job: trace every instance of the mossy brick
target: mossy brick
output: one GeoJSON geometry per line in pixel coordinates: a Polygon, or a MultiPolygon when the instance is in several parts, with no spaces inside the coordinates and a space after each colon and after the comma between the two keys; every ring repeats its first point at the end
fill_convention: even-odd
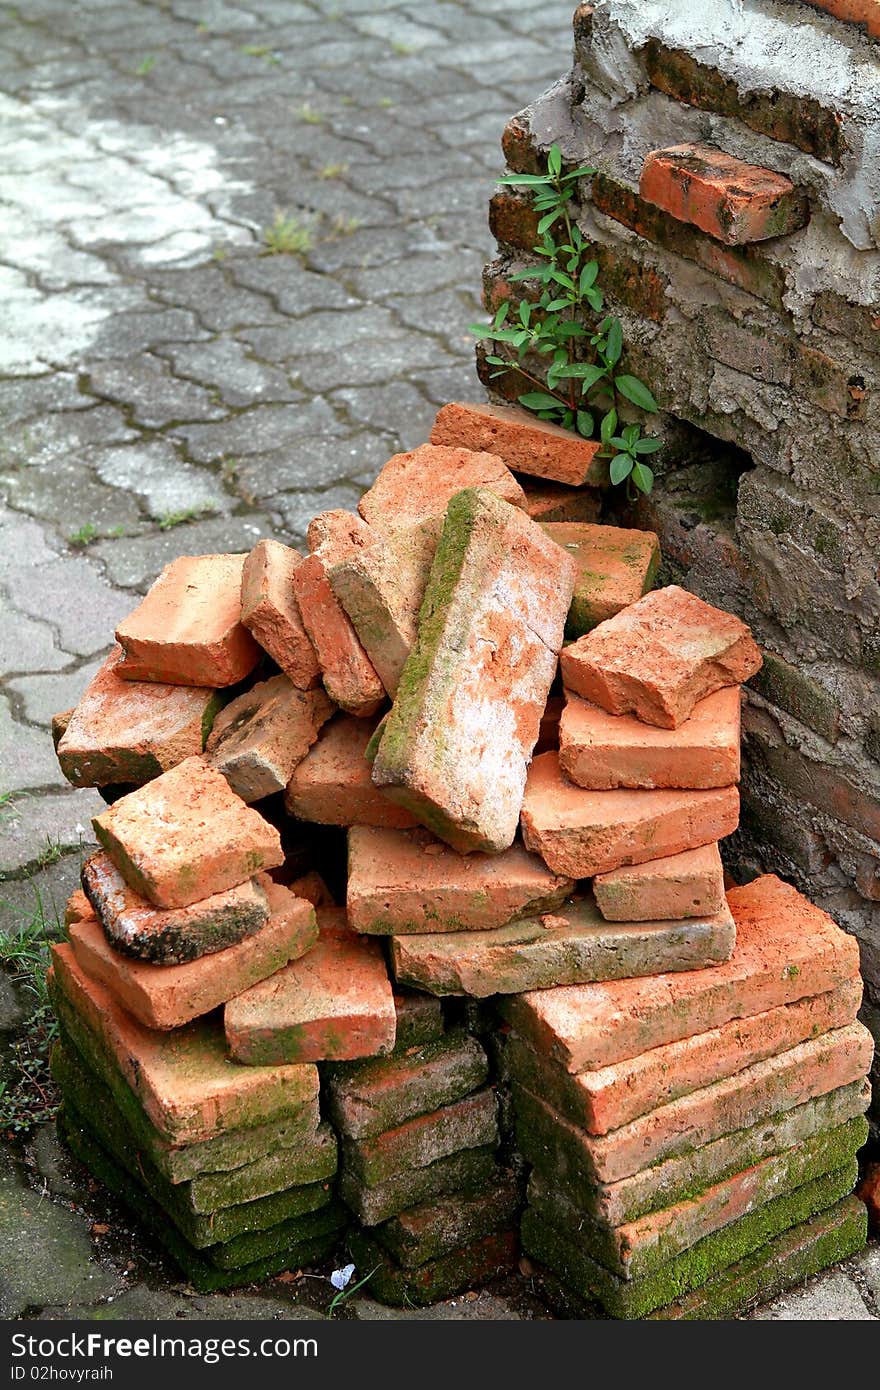
{"type": "Polygon", "coordinates": [[[649,593],[566,648],[561,657],[562,675],[566,688],[615,715],[634,714],[646,723],[675,730],[691,715],[697,703],[720,688],[742,684],[760,669],[761,655],[746,624],[678,586],[672,584],[649,593]]]}
{"type": "MultiPolygon", "coordinates": [[[[610,921],[627,922],[646,920],[680,920],[711,915],[723,909],[729,914],[724,891],[724,872],[718,845],[714,844],[614,871],[594,877],[593,888],[596,903],[603,917],[610,921]]],[[[731,955],[733,948],[733,921],[731,916],[731,955]]]]}
{"type": "Polygon", "coordinates": [[[260,645],[272,658],[298,689],[309,689],[320,683],[321,673],[316,654],[303,624],[294,592],[293,575],[305,558],[299,551],[268,538],[259,541],[244,562],[241,584],[241,621],[260,645]]]}
{"type": "Polygon", "coordinates": [[[401,1270],[381,1246],[362,1231],[353,1231],[348,1238],[350,1252],[359,1269],[373,1271],[366,1287],[372,1297],[392,1306],[426,1306],[485,1283],[493,1278],[513,1271],[516,1262],[517,1240],[515,1231],[493,1233],[414,1270],[401,1270]]]}
{"type": "Polygon", "coordinates": [[[125,680],[165,682],[178,685],[220,688],[233,685],[248,676],[260,659],[261,649],[241,621],[241,584],[245,555],[182,556],[167,565],[136,609],[116,628],[116,638],[124,653],[115,674],[125,680]]]}
{"type": "Polygon", "coordinates": [[[222,1270],[211,1264],[185,1240],[141,1185],[106,1153],[99,1143],[84,1131],[66,1124],[62,1113],[59,1117],[59,1133],[75,1157],[118,1198],[129,1208],[138,1221],[146,1226],[183,1272],[187,1280],[197,1292],[206,1293],[246,1286],[288,1269],[297,1269],[329,1256],[336,1243],[336,1233],[312,1240],[234,1270],[222,1270]]]}
{"type": "Polygon", "coordinates": [[[631,714],[614,715],[569,691],[559,725],[559,759],[561,770],[568,779],[588,790],[635,789],[704,789],[730,786],[740,781],[741,695],[735,685],[717,691],[698,701],[689,717],[673,730],[646,723],[631,714]]]}
{"type": "Polygon", "coordinates": [[[514,840],[528,764],[556,667],[574,580],[574,561],[523,513],[482,488],[459,492],[450,503],[422,607],[418,641],[408,660],[373,765],[373,780],[460,852],[507,850],[514,840]]]}
{"type": "Polygon", "coordinates": [[[338,1193],[364,1226],[372,1226],[385,1221],[412,1207],[447,1195],[465,1193],[480,1189],[490,1181],[496,1170],[496,1144],[481,1148],[461,1150],[424,1167],[408,1169],[377,1186],[367,1187],[343,1164],[337,1182],[338,1193]]]}
{"type": "Polygon", "coordinates": [[[310,554],[296,570],[293,578],[294,592],[303,623],[318,659],[326,692],[337,705],[356,717],[371,717],[382,707],[385,697],[384,688],[351,623],[332,591],[329,579],[329,569],[346,551],[341,544],[329,544],[326,553],[322,550],[310,554]]]}
{"type": "Polygon", "coordinates": [[[769,1301],[827,1268],[858,1253],[865,1245],[865,1227],[864,1210],[855,1198],[846,1198],[807,1221],[792,1227],[690,1293],[652,1312],[651,1320],[688,1320],[729,1319],[757,1304],[769,1301]]]}
{"type": "Polygon", "coordinates": [[[640,598],[652,588],[660,563],[660,547],[658,538],[653,532],[627,529],[613,526],[568,523],[544,522],[544,528],[549,536],[573,556],[576,566],[575,587],[565,629],[566,638],[575,640],[640,598]]]}
{"type": "Polygon", "coordinates": [[[347,905],[349,925],[356,931],[372,935],[412,935],[420,933],[456,933],[494,928],[522,915],[531,915],[557,908],[575,886],[572,879],[551,873],[540,859],[515,844],[497,854],[474,853],[464,857],[423,829],[407,831],[388,828],[355,826],[349,831],[347,905]]]}
{"type": "Polygon", "coordinates": [[[820,160],[841,165],[847,153],[847,142],[840,113],[831,106],[801,92],[795,93],[778,89],[750,90],[682,49],[671,48],[655,38],[649,38],[638,52],[652,86],[676,100],[717,115],[736,118],[751,129],[774,140],[793,145],[820,160]]]}
{"type": "MultiPolygon", "coordinates": [[[[862,1080],[869,1071],[873,1054],[873,1038],[864,1026],[857,1021],[758,1062],[731,1077],[721,1079],[666,1104],[598,1137],[573,1126],[568,1138],[582,1148],[584,1169],[592,1172],[597,1182],[610,1184],[652,1165],[728,1134],[851,1083],[862,1080]]],[[[517,1085],[513,1093],[517,1107],[534,1110],[537,1098],[517,1085]]]]}
{"type": "Polygon", "coordinates": [[[295,769],[315,742],[321,728],[336,709],[322,689],[299,690],[284,673],[256,684],[232,701],[217,717],[206,745],[206,756],[211,765],[221,772],[233,790],[248,804],[284,791],[295,769]]]}
{"type": "Polygon", "coordinates": [[[378,1058],[359,1063],[330,1066],[324,1072],[328,1116],[340,1134],[353,1139],[363,1139],[380,1135],[419,1115],[423,1115],[460,1100],[484,1084],[488,1074],[488,1063],[484,1050],[475,1039],[456,1029],[436,1039],[386,1058],[378,1058]]]}
{"type": "Polygon", "coordinates": [[[427,1113],[418,1114],[377,1135],[355,1139],[342,1138],[341,1161],[347,1175],[367,1187],[377,1187],[414,1169],[424,1169],[456,1152],[482,1148],[498,1141],[496,1098],[493,1089],[485,1088],[427,1113]]]}
{"type": "Polygon", "coordinates": [[[612,1317],[637,1319],[708,1281],[713,1275],[743,1259],[784,1231],[805,1221],[848,1195],[858,1170],[855,1160],[845,1166],[772,1200],[720,1231],[707,1236],[654,1274],[628,1282],[620,1280],[595,1261],[566,1233],[561,1233],[547,1221],[546,1215],[527,1207],[520,1226],[524,1251],[547,1264],[581,1296],[597,1298],[612,1317]]]}
{"type": "Polygon", "coordinates": [[[123,652],[117,644],[91,680],[72,713],[56,749],[63,774],[75,786],[104,786],[123,783],[141,785],[189,757],[200,754],[220,703],[215,689],[145,681],[122,680],[116,673],[123,652]]]}
{"type": "Polygon", "coordinates": [[[299,1247],[306,1249],[316,1241],[328,1239],[338,1242],[345,1232],[350,1221],[350,1215],[341,1203],[331,1198],[323,1206],[303,1215],[284,1220],[262,1231],[247,1231],[240,1235],[207,1248],[203,1253],[217,1268],[233,1270],[299,1247]]]}
{"type": "Polygon", "coordinates": [[[585,1163],[580,1132],[560,1117],[550,1106],[527,1095],[520,1095],[516,1118],[516,1132],[520,1153],[545,1176],[565,1190],[573,1202],[603,1225],[620,1226],[694,1196],[733,1175],[822,1131],[866,1112],[871,1090],[864,1080],[840,1088],[814,1100],[651,1165],[615,1183],[597,1183],[592,1167],[585,1163]]]}
{"type": "Polygon", "coordinates": [[[415,524],[379,531],[374,540],[333,565],[328,572],[333,593],[345,611],[387,692],[394,698],[406,660],[417,638],[419,613],[442,525],[442,517],[436,516],[415,524]]]}
{"type": "Polygon", "coordinates": [[[128,884],[157,907],[184,907],[248,881],[258,871],[278,866],[284,859],[279,832],[231,790],[224,777],[201,757],[192,757],[122,798],[91,821],[98,840],[128,884]]]}
{"type": "Polygon", "coordinates": [[[787,235],[804,227],[810,219],[809,199],[785,176],[767,168],[746,163],[708,145],[682,144],[649,153],[643,167],[640,180],[640,196],[680,221],[694,225],[726,245],[742,245],[787,235]]]}
{"type": "Polygon", "coordinates": [[[270,914],[266,875],[259,874],[243,883],[184,907],[158,908],[129,885],[107,853],[100,851],[86,860],[82,870],[82,883],[91,908],[91,915],[98,920],[114,950],[137,960],[161,963],[166,966],[179,965],[230,948],[264,927],[270,914]]]}
{"type": "Polygon", "coordinates": [[[595,246],[595,257],[599,266],[599,275],[606,298],[612,303],[622,306],[655,323],[663,323],[670,309],[669,278],[648,261],[628,254],[614,246],[600,243],[595,246]]]}
{"type": "Polygon", "coordinates": [[[273,974],[313,947],[319,934],[313,906],[271,881],[266,884],[271,916],[262,927],[239,942],[224,949],[178,965],[157,964],[131,958],[116,951],[96,919],[72,925],[68,936],[77,959],[85,972],[105,985],[145,1027],[165,1030],[178,1027],[208,1013],[237,994],[273,974]]]}
{"type": "Polygon", "coordinates": [[[826,1130],[802,1144],[760,1162],[689,1199],[616,1228],[601,1226],[580,1210],[559,1186],[533,1171],[528,1190],[528,1202],[558,1230],[569,1231],[592,1260],[627,1282],[648,1278],[709,1235],[729,1225],[782,1194],[847,1166],[867,1137],[867,1121],[860,1116],[833,1130],[826,1130]]]}
{"type": "Polygon", "coordinates": [[[460,994],[482,998],[615,978],[655,974],[659,971],[693,970],[729,959],[735,944],[735,925],[726,903],[714,914],[685,921],[606,922],[589,896],[564,903],[561,907],[540,916],[521,918],[492,930],[392,937],[391,966],[396,980],[443,995],[460,994]]]}
{"type": "Polygon", "coordinates": [[[767,649],[762,648],[763,666],[752,682],[755,691],[771,703],[785,710],[831,743],[836,743],[840,732],[840,707],[834,696],[804,672],[767,649]]]}
{"type": "Polygon", "coordinates": [[[573,1073],[597,1069],[680,1039],[692,1037],[736,1019],[747,1018],[812,995],[831,990],[858,975],[859,958],[856,940],[840,929],[824,911],[772,874],[728,891],[728,900],[737,928],[737,946],[730,961],[705,970],[532,993],[503,1001],[504,1017],[537,1049],[573,1073]]]}
{"type": "Polygon", "coordinates": [[[414,1269],[450,1254],[455,1250],[494,1232],[510,1228],[514,1224],[520,1203],[519,1187],[512,1177],[499,1168],[495,1181],[484,1190],[471,1194],[457,1194],[413,1208],[374,1228],[372,1234],[402,1269],[414,1269]]]}
{"type": "Polygon", "coordinates": [[[441,407],[431,431],[431,444],[485,451],[500,457],[510,470],[576,487],[584,486],[599,487],[608,485],[608,465],[601,455],[601,446],[557,425],[539,419],[532,413],[518,407],[452,402],[441,407]]]}
{"type": "MultiPolygon", "coordinates": [[[[114,1065],[105,1056],[89,1031],[82,1027],[57,995],[60,1045],[53,1050],[51,1061],[53,1073],[63,1091],[70,1085],[86,1095],[93,1075],[106,1087],[142,1152],[147,1154],[163,1178],[174,1185],[204,1179],[198,1190],[201,1205],[214,1203],[219,1188],[209,1187],[232,1173],[231,1183],[240,1181],[233,1174],[240,1169],[247,1169],[253,1174],[263,1162],[279,1155],[278,1162],[284,1163],[289,1152],[314,1145],[320,1124],[318,1098],[278,1121],[234,1131],[198,1143],[176,1146],[163,1140],[142,1109],[138,1099],[114,1065]]],[[[300,1189],[306,1202],[306,1188],[300,1189]]],[[[310,1201],[302,1209],[311,1209],[310,1201]]],[[[317,1147],[326,1146],[320,1139],[317,1147]]]]}
{"type": "Polygon", "coordinates": [[[740,804],[737,786],[706,789],[583,789],[568,780],[561,771],[559,754],[550,750],[534,758],[527,779],[521,810],[522,838],[527,849],[539,854],[553,872],[579,879],[682,852],[721,840],[738,828],[740,804]]]}
{"type": "Polygon", "coordinates": [[[314,1100],[318,1090],[318,1069],[311,1065],[260,1067],[241,1067],[229,1062],[222,1027],[214,1016],[166,1033],[146,1029],[123,1010],[108,990],[85,975],[76,962],[69,943],[52,946],[52,985],[74,1014],[93,1033],[139,1099],[147,1115],[164,1139],[177,1146],[212,1139],[225,1131],[238,1130],[289,1116],[314,1100]]]}
{"type": "Polygon", "coordinates": [[[381,723],[340,713],[323,728],[315,745],[294,770],[285,792],[285,807],[289,814],[302,821],[328,825],[369,825],[400,829],[414,828],[417,824],[415,817],[403,807],[396,804],[372,783],[370,745],[377,745],[381,723]]]}
{"type": "Polygon", "coordinates": [[[350,931],[343,912],[335,909],[320,909],[318,914],[319,934],[316,946],[270,978],[241,993],[224,1008],[224,1029],[232,1058],[249,1066],[327,1060],[343,1061],[389,1053],[395,1043],[396,1018],[392,990],[379,944],[350,931]]]}
{"type": "Polygon", "coordinates": [[[430,995],[414,990],[400,988],[394,990],[394,1002],[396,1018],[396,1031],[394,1055],[399,1055],[413,1048],[421,1048],[440,1039],[443,1035],[446,1025],[440,1001],[430,995]]]}
{"type": "Polygon", "coordinates": [[[506,1068],[527,1087],[551,1102],[569,1121],[595,1134],[605,1134],[669,1102],[797,1045],[854,1021],[863,995],[858,975],[833,990],[793,1002],[742,1020],[736,1019],[705,1033],[650,1049],[636,1057],[574,1075],[537,1053],[515,1034],[509,1035],[505,1051],[506,1068]]]}
{"type": "Polygon", "coordinates": [[[383,466],[374,484],[360,499],[357,510],[368,523],[380,530],[390,531],[405,525],[416,525],[445,515],[452,498],[464,490],[477,489],[485,490],[519,509],[526,503],[523,488],[498,456],[490,452],[425,444],[412,451],[395,455],[383,466]]]}
{"type": "Polygon", "coordinates": [[[552,523],[570,523],[589,524],[597,522],[601,511],[602,493],[597,489],[583,487],[577,488],[548,481],[540,481],[521,474],[520,478],[525,494],[525,509],[530,517],[541,524],[552,523]]]}

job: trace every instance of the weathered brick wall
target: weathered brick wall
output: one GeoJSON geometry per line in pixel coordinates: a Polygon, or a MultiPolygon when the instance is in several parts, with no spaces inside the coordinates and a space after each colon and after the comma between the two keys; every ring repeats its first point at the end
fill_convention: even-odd
{"type": "MultiPolygon", "coordinates": [[[[664,409],[662,428],[668,438],[654,494],[633,508],[611,503],[620,519],[659,531],[667,576],[746,618],[765,652],[765,668],[750,692],[744,727],[744,825],[729,849],[740,871],[769,867],[795,882],[859,938],[866,986],[865,1019],[880,1041],[880,304],[880,48],[865,32],[792,0],[715,0],[704,7],[607,0],[575,12],[575,64],[570,74],[509,124],[502,144],[509,169],[533,173],[555,140],[571,165],[594,164],[600,173],[580,185],[579,224],[595,245],[609,306],[623,321],[631,368],[652,386],[664,409]],[[684,142],[703,143],[789,176],[810,198],[810,226],[787,237],[730,247],[642,199],[638,179],[648,151],[684,142]]],[[[531,291],[507,278],[532,262],[536,220],[527,199],[506,188],[492,198],[489,221],[500,252],[484,275],[487,306],[531,291]]],[[[520,388],[513,373],[488,383],[493,392],[512,397],[520,388]]],[[[880,1073],[874,1114],[880,1121],[880,1073]]]]}

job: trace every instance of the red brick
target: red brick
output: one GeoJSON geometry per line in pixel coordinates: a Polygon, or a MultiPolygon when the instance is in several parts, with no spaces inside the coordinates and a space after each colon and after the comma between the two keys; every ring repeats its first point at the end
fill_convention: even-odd
{"type": "Polygon", "coordinates": [[[56,748],[63,775],[75,786],[105,786],[116,783],[140,785],[192,755],[200,754],[219,700],[214,689],[145,681],[122,680],[116,672],[123,653],[117,645],[87,686],[56,748]]]}
{"type": "Polygon", "coordinates": [[[867,1164],[861,1181],[856,1192],[857,1197],[864,1203],[868,1210],[869,1230],[875,1235],[880,1234],[880,1162],[873,1162],[867,1164]]]}
{"type": "Polygon", "coordinates": [[[259,870],[280,865],[284,859],[279,832],[234,794],[221,774],[200,758],[190,758],[136,791],[126,795],[92,821],[97,837],[122,875],[135,890],[159,907],[183,907],[247,881],[259,870]]]}
{"type": "Polygon", "coordinates": [[[389,1052],[395,1044],[396,1014],[391,986],[379,944],[355,935],[347,926],[344,913],[324,908],[319,917],[320,934],[317,945],[304,956],[226,1005],[223,1021],[231,1054],[235,1060],[250,1065],[356,1059],[389,1052]]]}
{"type": "Polygon", "coordinates": [[[426,444],[410,452],[395,455],[384,465],[372,487],[364,495],[357,506],[361,516],[372,525],[389,529],[406,524],[415,524],[446,513],[449,502],[454,495],[467,488],[483,488],[517,507],[525,507],[525,493],[501,459],[492,453],[426,444]]]}
{"type": "Polygon", "coordinates": [[[294,770],[314,743],[322,726],[334,711],[334,706],[322,689],[300,690],[283,674],[256,684],[225,707],[215,721],[206,749],[209,762],[223,774],[232,789],[248,804],[284,790],[294,770]]]}
{"type": "Polygon", "coordinates": [[[809,208],[805,195],[785,176],[763,167],[747,164],[712,146],[683,144],[652,152],[647,156],[640,180],[640,192],[643,199],[661,208],[680,221],[694,225],[728,245],[743,245],[789,234],[805,226],[809,218],[809,208]]]}
{"type": "Polygon", "coordinates": [[[371,825],[406,829],[418,824],[410,812],[393,802],[371,781],[371,765],[365,757],[367,746],[376,730],[374,721],[339,715],[322,730],[317,742],[293,772],[285,794],[285,806],[289,813],[301,820],[326,825],[371,825]]]}
{"type": "Polygon", "coordinates": [[[140,1100],[147,1116],[163,1138],[180,1145],[211,1139],[220,1134],[290,1115],[315,1101],[319,1082],[317,1068],[309,1065],[256,1068],[230,1066],[222,1029],[214,1018],[200,1020],[182,1029],[165,1032],[148,1029],[129,1015],[106,988],[86,975],[77,963],[69,942],[52,946],[52,976],[54,984],[82,1023],[96,1038],[140,1100]]]}
{"type": "Polygon", "coordinates": [[[723,869],[717,843],[596,876],[592,885],[597,905],[605,920],[621,922],[677,920],[713,915],[725,904],[723,869]]]}
{"type": "Polygon", "coordinates": [[[180,1027],[205,1014],[272,974],[315,945],[318,933],[313,906],[269,880],[268,892],[271,915],[265,925],[237,944],[185,964],[163,965],[132,959],[113,949],[97,920],[72,925],[70,939],[78,963],[86,973],[108,988],[130,1013],[146,1027],[164,1030],[180,1027]]]}
{"type": "Polygon", "coordinates": [[[515,845],[499,854],[461,856],[423,830],[406,831],[354,826],[349,835],[348,916],[353,930],[380,935],[406,935],[416,933],[456,932],[497,927],[518,916],[542,912],[559,906],[573,887],[573,880],[553,875],[536,856],[515,845]]]}
{"type": "Polygon", "coordinates": [[[510,847],[515,837],[527,769],[555,671],[574,579],[574,561],[523,513],[482,488],[460,492],[451,502],[423,603],[418,641],[407,664],[373,764],[373,783],[388,788],[390,795],[461,852],[480,850],[496,852],[510,847]]]}
{"type": "Polygon", "coordinates": [[[263,875],[187,906],[167,909],[157,908],[127,884],[107,854],[100,851],[88,859],[83,867],[82,881],[93,910],[113,946],[127,955],[166,965],[182,963],[228,947],[262,928],[268,917],[267,876],[263,875]]]}
{"type": "Polygon", "coordinates": [[[689,717],[675,729],[660,728],[629,715],[615,715],[568,692],[559,727],[560,766],[565,775],[579,786],[596,790],[621,787],[702,789],[736,784],[740,777],[741,696],[738,686],[728,686],[700,700],[689,717]]]}
{"type": "Polygon", "coordinates": [[[507,166],[512,172],[534,174],[544,172],[545,166],[538,153],[526,118],[521,114],[517,114],[508,121],[501,136],[501,144],[507,166]]]}
{"type": "Polygon", "coordinates": [[[566,625],[566,636],[576,639],[642,597],[653,585],[660,562],[660,545],[655,533],[611,526],[565,523],[543,523],[548,535],[571,554],[576,564],[575,589],[566,625]]]}
{"type": "Polygon", "coordinates": [[[866,27],[868,34],[875,38],[880,38],[880,0],[805,0],[810,4],[829,13],[836,19],[866,27]]]}
{"type": "Polygon", "coordinates": [[[596,1135],[606,1134],[685,1095],[740,1072],[762,1060],[853,1022],[861,1001],[862,987],[858,975],[832,989],[743,1019],[736,1019],[694,1036],[649,1049],[635,1057],[571,1076],[552,1061],[544,1067],[520,1039],[512,1037],[508,1044],[510,1070],[528,1085],[540,1067],[542,1097],[573,1123],[596,1135]]]}
{"type": "Polygon", "coordinates": [[[625,790],[589,791],[576,787],[561,775],[558,756],[550,751],[534,758],[528,777],[522,807],[523,840],[527,848],[541,855],[553,872],[580,879],[713,843],[733,832],[738,826],[739,798],[736,787],[701,790],[625,790]]]}
{"type": "Polygon", "coordinates": [[[65,927],[69,927],[78,922],[91,920],[94,916],[94,910],[86,895],[82,889],[77,889],[69,898],[65,907],[64,920],[65,927]]]}
{"type": "Polygon", "coordinates": [[[737,945],[731,961],[704,970],[535,992],[506,1003],[507,1016],[537,1049],[573,1073],[596,1069],[719,1027],[735,1019],[748,1018],[792,1002],[833,989],[858,975],[859,957],[857,941],[840,929],[826,913],[774,876],[768,875],[727,893],[737,928],[737,945]]]}
{"type": "Polygon", "coordinates": [[[327,573],[328,567],[319,554],[313,554],[306,558],[296,572],[294,579],[295,592],[304,624],[317,654],[327,693],[335,703],[355,716],[368,717],[376,713],[384,701],[385,692],[380,679],[365,652],[350,621],[333,593],[327,573]]]}
{"type": "Polygon", "coordinates": [[[583,488],[576,489],[550,482],[538,483],[527,477],[517,479],[522,483],[525,494],[525,509],[530,517],[540,523],[560,522],[592,523],[598,520],[601,510],[602,495],[598,490],[583,488]]]}
{"type": "Polygon", "coordinates": [[[242,622],[297,688],[308,689],[320,682],[321,674],[316,654],[302,622],[293,586],[293,577],[304,558],[298,551],[270,538],[259,542],[246,558],[243,569],[241,590],[242,622]]]}
{"type": "Polygon", "coordinates": [[[488,452],[501,458],[509,469],[572,486],[603,486],[608,482],[608,462],[598,456],[602,446],[518,408],[456,402],[443,406],[437,415],[430,437],[430,444],[488,452]]]}
{"type": "Polygon", "coordinates": [[[499,190],[491,196],[489,210],[489,226],[491,233],[499,243],[530,253],[540,241],[537,229],[539,220],[539,213],[535,211],[532,200],[507,190],[499,190]]]}
{"type": "Polygon", "coordinates": [[[567,688],[616,715],[634,713],[641,721],[673,730],[692,714],[697,702],[719,689],[745,682],[760,669],[762,658],[747,626],[734,616],[712,606],[678,586],[671,585],[648,594],[564,650],[561,657],[562,678],[567,688]]]}
{"type": "Polygon", "coordinates": [[[241,586],[245,555],[182,556],[165,567],[139,606],[117,627],[116,638],[125,653],[115,673],[126,680],[167,682],[176,685],[220,687],[236,684],[251,672],[260,658],[260,648],[241,622],[241,586]]]}

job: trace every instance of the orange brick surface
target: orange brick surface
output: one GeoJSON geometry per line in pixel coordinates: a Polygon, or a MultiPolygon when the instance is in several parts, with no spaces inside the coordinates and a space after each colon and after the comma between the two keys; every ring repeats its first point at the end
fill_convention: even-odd
{"type": "Polygon", "coordinates": [[[294,770],[285,792],[285,805],[289,813],[301,820],[332,825],[371,825],[407,829],[418,824],[410,812],[393,802],[372,784],[371,765],[366,758],[366,749],[375,731],[375,721],[339,714],[322,731],[317,742],[294,770]]]}
{"type": "Polygon", "coordinates": [[[865,26],[869,35],[880,40],[880,0],[806,0],[806,2],[828,13],[839,20],[865,26]]]}
{"type": "Polygon", "coordinates": [[[368,717],[376,713],[385,699],[384,688],[351,623],[332,591],[329,580],[327,563],[318,553],[307,556],[294,575],[294,588],[302,619],[318,657],[327,694],[340,707],[359,717],[368,717]]]}
{"type": "Polygon", "coordinates": [[[417,523],[444,514],[451,498],[463,489],[475,487],[484,488],[517,507],[525,507],[525,493],[498,455],[457,447],[444,447],[428,444],[409,452],[395,455],[385,464],[373,485],[359,501],[358,510],[366,521],[378,527],[417,523]]]}
{"type": "Polygon", "coordinates": [[[745,163],[712,146],[700,145],[680,145],[650,152],[646,159],[640,181],[641,198],[667,212],[679,221],[697,226],[726,245],[744,245],[786,235],[805,226],[809,218],[809,205],[803,192],[797,189],[787,177],[765,168],[745,163]]]}
{"type": "Polygon", "coordinates": [[[610,921],[680,920],[710,915],[719,911],[724,903],[724,872],[717,843],[595,876],[593,890],[597,905],[604,918],[610,921]]]}
{"type": "Polygon", "coordinates": [[[303,624],[294,592],[293,577],[304,557],[296,550],[271,539],[262,539],[247,556],[243,567],[241,590],[242,622],[298,689],[308,689],[320,682],[320,669],[316,655],[303,624]]]}
{"type": "Polygon", "coordinates": [[[541,420],[522,408],[455,402],[441,407],[431,432],[431,444],[488,452],[497,456],[512,470],[574,486],[602,486],[608,482],[607,461],[599,457],[601,446],[570,431],[541,420]]]}
{"type": "Polygon", "coordinates": [[[548,536],[571,554],[576,564],[575,587],[566,627],[566,638],[577,638],[639,599],[652,587],[660,561],[659,541],[655,533],[610,526],[552,522],[543,524],[548,536]]]}

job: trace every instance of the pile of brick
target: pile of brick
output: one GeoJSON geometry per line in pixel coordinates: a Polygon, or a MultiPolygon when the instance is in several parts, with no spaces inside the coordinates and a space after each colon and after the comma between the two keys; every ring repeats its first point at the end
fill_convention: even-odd
{"type": "Polygon", "coordinates": [[[376,1297],[423,1304],[513,1268],[517,1257],[524,1157],[533,1167],[521,1239],[570,1292],[598,1297],[613,1314],[639,1318],[760,1249],[759,1268],[773,1265],[772,1239],[823,1212],[835,1255],[864,1228],[850,1203],[867,1060],[852,941],[782,884],[725,894],[718,843],[738,826],[740,686],[761,662],[746,625],[674,586],[652,590],[660,558],[656,536],[585,521],[607,479],[597,446],[514,410],[455,404],[440,411],[430,444],[388,461],[356,514],[323,512],[309,526],[307,556],[268,540],[246,556],[185,557],[170,564],[116,635],[117,645],[74,709],[56,720],[60,763],[75,784],[99,786],[109,807],[93,821],[99,845],[68,908],[69,941],[54,948],[50,987],[61,1030],[52,1066],[62,1093],[61,1128],[74,1152],[151,1226],[197,1288],[230,1287],[346,1249],[376,1297]],[[783,895],[763,912],[747,910],[753,892],[783,895]],[[635,1238],[633,1222],[650,1217],[661,1234],[635,1238]],[[762,1020],[732,1041],[741,1018],[762,1020]],[[722,1226],[736,1242],[717,1253],[722,1226]]]}

